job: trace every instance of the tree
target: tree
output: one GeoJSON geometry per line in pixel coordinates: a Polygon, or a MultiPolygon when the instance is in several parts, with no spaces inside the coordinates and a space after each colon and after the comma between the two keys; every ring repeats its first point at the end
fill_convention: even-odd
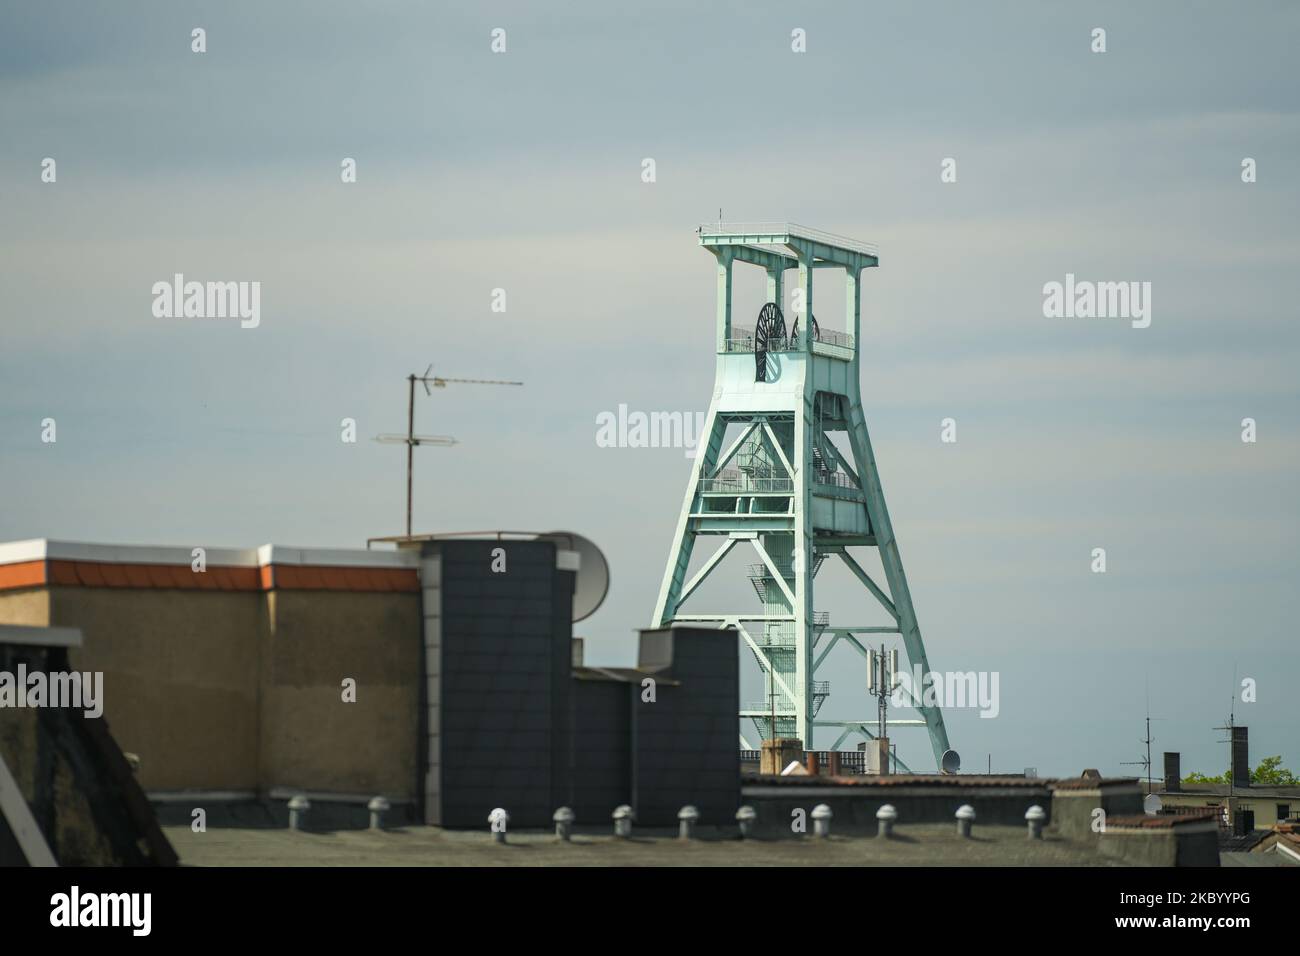
{"type": "Polygon", "coordinates": [[[1295,785],[1300,782],[1292,771],[1280,766],[1282,757],[1279,755],[1263,758],[1258,766],[1252,773],[1251,777],[1252,783],[1256,784],[1277,786],[1282,785],[1295,785]]]}
{"type": "MultiPolygon", "coordinates": [[[[1281,755],[1276,755],[1263,758],[1255,769],[1251,771],[1250,778],[1252,784],[1270,786],[1295,785],[1300,784],[1300,779],[1291,771],[1281,766],[1281,755]]],[[[1189,774],[1182,779],[1184,784],[1227,784],[1231,782],[1231,769],[1222,775],[1211,777],[1195,772],[1189,774]]]]}

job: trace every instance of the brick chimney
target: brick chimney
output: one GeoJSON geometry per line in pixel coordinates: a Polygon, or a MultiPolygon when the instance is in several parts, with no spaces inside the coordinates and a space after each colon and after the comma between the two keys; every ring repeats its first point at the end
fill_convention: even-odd
{"type": "Polygon", "coordinates": [[[1231,772],[1232,784],[1234,788],[1249,788],[1251,784],[1248,748],[1248,728],[1243,726],[1234,726],[1232,730],[1231,749],[1232,755],[1231,772]]]}
{"type": "Polygon", "coordinates": [[[1174,793],[1181,791],[1180,752],[1164,752],[1163,758],[1164,764],[1164,791],[1174,793]]]}

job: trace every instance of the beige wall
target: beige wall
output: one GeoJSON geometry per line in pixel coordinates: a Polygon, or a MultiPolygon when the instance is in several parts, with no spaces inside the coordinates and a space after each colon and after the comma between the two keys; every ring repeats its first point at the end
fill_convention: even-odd
{"type": "Polygon", "coordinates": [[[15,625],[38,626],[45,627],[50,625],[50,601],[48,591],[42,587],[23,590],[0,592],[0,623],[15,625]]]}
{"type": "Polygon", "coordinates": [[[139,780],[145,791],[204,789],[269,791],[277,787],[410,799],[416,794],[420,627],[419,594],[279,590],[271,592],[65,587],[0,593],[0,623],[76,626],[84,633],[83,647],[69,652],[75,669],[104,672],[104,715],[121,749],[140,755],[139,780]],[[342,701],[343,679],[356,680],[356,703],[342,701]]]}
{"type": "Polygon", "coordinates": [[[51,624],[80,627],[84,646],[69,653],[74,669],[104,672],[104,715],[120,748],[140,755],[139,781],[145,790],[209,789],[253,790],[258,788],[258,650],[264,629],[263,595],[257,592],[67,587],[51,587],[51,624]]]}
{"type": "MultiPolygon", "coordinates": [[[[1292,816],[1300,812],[1300,797],[1291,798],[1287,797],[1253,795],[1246,791],[1240,791],[1232,798],[1238,811],[1249,810],[1254,812],[1254,825],[1256,829],[1265,829],[1278,823],[1277,808],[1280,803],[1288,805],[1292,816]]],[[[1162,792],[1160,795],[1163,806],[1194,807],[1208,810],[1229,800],[1226,795],[1218,796],[1192,793],[1170,794],[1162,792]]]]}
{"type": "Polygon", "coordinates": [[[302,591],[276,591],[266,595],[271,629],[263,650],[263,724],[260,747],[263,780],[272,786],[413,798],[416,786],[420,629],[419,598],[414,594],[302,591]],[[344,702],[342,683],[348,677],[356,682],[355,703],[344,702]]]}

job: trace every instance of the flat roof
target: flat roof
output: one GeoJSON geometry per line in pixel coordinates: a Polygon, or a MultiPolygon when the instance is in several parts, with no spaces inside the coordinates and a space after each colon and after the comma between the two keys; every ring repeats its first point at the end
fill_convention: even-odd
{"type": "Polygon", "coordinates": [[[310,838],[286,829],[222,828],[219,839],[193,832],[188,823],[163,828],[184,865],[197,866],[497,866],[688,866],[692,867],[823,866],[1118,866],[1126,862],[1102,855],[1093,842],[1067,839],[1050,832],[1041,840],[1027,840],[1024,825],[977,824],[978,840],[960,837],[951,823],[903,825],[896,827],[897,839],[839,833],[832,827],[833,838],[737,839],[733,820],[700,820],[694,840],[679,840],[676,829],[636,827],[636,839],[621,839],[611,834],[607,817],[577,821],[572,841],[557,840],[552,831],[510,829],[509,844],[495,844],[486,829],[459,831],[417,825],[386,831],[361,829],[312,834],[310,838]]]}
{"type": "Polygon", "coordinates": [[[719,244],[736,244],[779,245],[787,243],[792,239],[805,239],[835,249],[873,257],[878,257],[878,248],[876,244],[787,221],[752,221],[748,222],[716,222],[699,224],[696,235],[715,241],[719,244]]]}

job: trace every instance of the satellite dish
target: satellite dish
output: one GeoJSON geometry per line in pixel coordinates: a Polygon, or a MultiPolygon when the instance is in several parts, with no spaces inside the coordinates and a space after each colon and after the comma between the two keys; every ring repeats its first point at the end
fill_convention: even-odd
{"type": "Polygon", "coordinates": [[[607,561],[597,545],[586,537],[571,532],[557,531],[539,535],[537,540],[552,540],[560,547],[578,553],[580,562],[574,589],[572,619],[574,623],[584,620],[592,615],[602,604],[608,592],[609,584],[609,570],[607,561]]]}
{"type": "Polygon", "coordinates": [[[1162,801],[1158,795],[1152,793],[1145,797],[1143,802],[1144,810],[1147,815],[1157,815],[1162,808],[1162,801]]]}
{"type": "Polygon", "coordinates": [[[958,753],[954,750],[946,750],[942,756],[940,766],[943,773],[956,774],[960,768],[960,758],[958,753]]]}

